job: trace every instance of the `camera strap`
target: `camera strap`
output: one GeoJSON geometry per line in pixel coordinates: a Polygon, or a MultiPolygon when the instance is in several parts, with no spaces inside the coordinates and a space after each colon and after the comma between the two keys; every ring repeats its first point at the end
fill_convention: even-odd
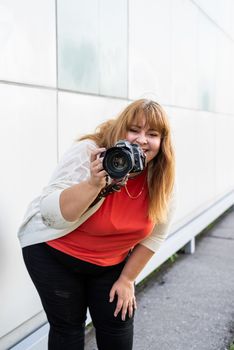
{"type": "Polygon", "coordinates": [[[90,206],[91,207],[93,206],[100,200],[104,197],[105,197],[114,192],[120,192],[122,187],[126,184],[128,177],[129,176],[125,176],[124,178],[116,180],[113,180],[109,185],[108,176],[107,174],[106,179],[106,184],[105,186],[100,192],[96,198],[90,206]]]}

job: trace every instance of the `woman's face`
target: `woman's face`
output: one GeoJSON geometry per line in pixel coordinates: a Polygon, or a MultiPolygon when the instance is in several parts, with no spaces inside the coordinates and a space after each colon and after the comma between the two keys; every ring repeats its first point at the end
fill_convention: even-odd
{"type": "Polygon", "coordinates": [[[139,145],[143,150],[146,156],[146,162],[149,163],[158,153],[160,148],[161,140],[161,136],[159,132],[146,126],[146,121],[144,116],[142,116],[142,117],[138,123],[134,123],[130,125],[129,129],[126,134],[126,139],[131,143],[135,143],[139,145]]]}

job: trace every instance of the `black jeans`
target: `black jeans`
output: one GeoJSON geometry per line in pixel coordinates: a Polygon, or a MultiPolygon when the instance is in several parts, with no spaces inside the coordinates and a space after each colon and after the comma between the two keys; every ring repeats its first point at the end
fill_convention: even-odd
{"type": "Polygon", "coordinates": [[[50,326],[48,346],[49,350],[84,350],[84,335],[87,307],[89,307],[90,314],[96,331],[96,339],[99,350],[131,350],[133,341],[133,318],[126,317],[125,321],[121,321],[121,312],[115,318],[113,314],[116,306],[117,296],[111,304],[109,301],[109,293],[112,286],[119,276],[124,266],[125,261],[117,265],[105,267],[92,264],[75,258],[59,251],[51,247],[44,243],[41,243],[23,248],[23,257],[30,276],[38,292],[50,326]]]}

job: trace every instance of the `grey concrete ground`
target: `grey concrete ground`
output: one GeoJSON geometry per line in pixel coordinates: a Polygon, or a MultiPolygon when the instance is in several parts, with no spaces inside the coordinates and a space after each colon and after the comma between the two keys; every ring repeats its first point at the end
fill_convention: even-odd
{"type": "MultiPolygon", "coordinates": [[[[161,267],[159,271],[153,274],[151,278],[146,281],[144,288],[140,287],[137,294],[138,309],[135,318],[134,350],[224,350],[229,349],[229,345],[234,339],[234,210],[232,209],[221,218],[210,230],[203,233],[196,239],[196,252],[192,255],[187,255],[180,253],[173,264],[168,262],[161,267]]],[[[93,329],[87,336],[86,350],[97,350],[93,329]]]]}

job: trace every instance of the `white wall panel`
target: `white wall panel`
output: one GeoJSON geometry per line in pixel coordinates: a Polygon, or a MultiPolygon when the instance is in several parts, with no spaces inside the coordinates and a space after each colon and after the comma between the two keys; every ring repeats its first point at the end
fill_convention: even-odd
{"type": "Polygon", "coordinates": [[[172,67],[171,63],[172,59],[172,48],[171,7],[171,0],[147,0],[143,2],[142,0],[130,0],[129,3],[129,98],[134,99],[142,97],[143,95],[151,93],[155,95],[155,99],[159,100],[162,103],[170,104],[172,99],[172,67]]]}
{"type": "Polygon", "coordinates": [[[127,70],[128,60],[128,13],[127,8],[128,2],[125,0],[99,0],[99,11],[100,21],[99,25],[100,35],[99,41],[100,69],[99,75],[100,83],[100,94],[110,96],[127,97],[128,69],[127,70]]]}
{"type": "Polygon", "coordinates": [[[69,3],[65,0],[58,0],[58,67],[59,87],[63,89],[72,90],[79,92],[93,93],[110,96],[127,97],[127,2],[124,0],[85,0],[70,0],[69,3]]]}
{"type": "Polygon", "coordinates": [[[194,0],[195,3],[204,11],[207,16],[208,17],[209,17],[224,29],[225,25],[227,22],[227,18],[229,6],[231,0],[194,0]]]}
{"type": "Polygon", "coordinates": [[[95,128],[101,123],[116,116],[126,105],[127,101],[115,99],[93,96],[74,94],[63,92],[59,92],[59,105],[58,109],[59,117],[59,155],[66,151],[73,141],[79,137],[87,133],[94,132],[95,128]]]}
{"type": "Polygon", "coordinates": [[[176,168],[178,188],[178,202],[177,219],[182,220],[186,217],[193,216],[215,199],[215,178],[214,174],[215,168],[215,138],[214,134],[215,130],[215,119],[213,113],[197,112],[189,110],[176,108],[166,108],[170,117],[176,154],[176,168]]]}
{"type": "Polygon", "coordinates": [[[56,53],[55,30],[55,0],[42,0],[38,1],[24,0],[1,0],[0,7],[0,80],[3,80],[40,85],[51,86],[56,86],[56,53]]]}
{"type": "Polygon", "coordinates": [[[234,173],[234,160],[233,162],[234,139],[233,135],[234,131],[234,117],[232,116],[217,114],[216,117],[216,127],[215,131],[216,143],[215,172],[214,172],[216,180],[216,194],[220,196],[229,191],[233,189],[234,173]]]}
{"type": "Polygon", "coordinates": [[[56,138],[56,93],[52,91],[41,90],[34,88],[30,88],[0,84],[0,106],[1,124],[0,133],[1,167],[0,179],[1,185],[0,212],[0,292],[1,316],[0,337],[6,334],[41,310],[39,298],[24,266],[17,236],[17,230],[22,221],[27,206],[34,197],[40,194],[42,188],[48,181],[51,173],[56,163],[57,147],[56,138]]]}
{"type": "Polygon", "coordinates": [[[198,108],[202,110],[211,111],[216,111],[215,100],[217,97],[215,93],[216,79],[217,59],[217,50],[220,50],[217,46],[217,37],[219,30],[209,19],[201,13],[199,13],[198,20],[198,39],[197,60],[198,68],[197,72],[198,76],[198,108]]]}
{"type": "MultiPolygon", "coordinates": [[[[229,70],[228,88],[229,102],[229,113],[233,115],[234,115],[234,102],[233,104],[234,98],[234,63],[233,65],[234,59],[234,42],[230,44],[230,63],[228,68],[229,70]]],[[[233,14],[234,12],[234,6],[233,8],[233,14]]]]}
{"type": "Polygon", "coordinates": [[[231,12],[233,8],[233,0],[220,0],[219,3],[218,13],[217,22],[222,29],[229,35],[230,35],[234,38],[231,28],[232,27],[231,22],[233,22],[233,12],[231,12]]]}
{"type": "Polygon", "coordinates": [[[230,0],[229,7],[229,15],[230,15],[228,23],[229,28],[229,32],[232,38],[234,39],[234,22],[233,18],[234,8],[234,1],[232,0],[230,0]]]}
{"type": "Polygon", "coordinates": [[[193,5],[190,1],[184,0],[172,1],[172,79],[173,95],[172,104],[192,108],[198,108],[198,67],[197,63],[198,47],[198,40],[197,36],[198,28],[198,16],[199,12],[196,6],[193,5]]]}
{"type": "Polygon", "coordinates": [[[231,88],[233,85],[233,64],[232,57],[233,43],[227,37],[223,35],[223,33],[219,31],[217,34],[217,49],[216,58],[217,62],[216,67],[216,73],[215,71],[216,76],[215,97],[215,111],[221,113],[230,113],[233,109],[234,92],[231,88]]]}
{"type": "Polygon", "coordinates": [[[89,0],[85,1],[79,0],[70,0],[68,5],[66,0],[57,0],[58,16],[58,84],[60,88],[64,89],[97,94],[99,91],[99,55],[98,38],[99,34],[98,30],[99,26],[98,17],[98,0],[89,0]]]}

